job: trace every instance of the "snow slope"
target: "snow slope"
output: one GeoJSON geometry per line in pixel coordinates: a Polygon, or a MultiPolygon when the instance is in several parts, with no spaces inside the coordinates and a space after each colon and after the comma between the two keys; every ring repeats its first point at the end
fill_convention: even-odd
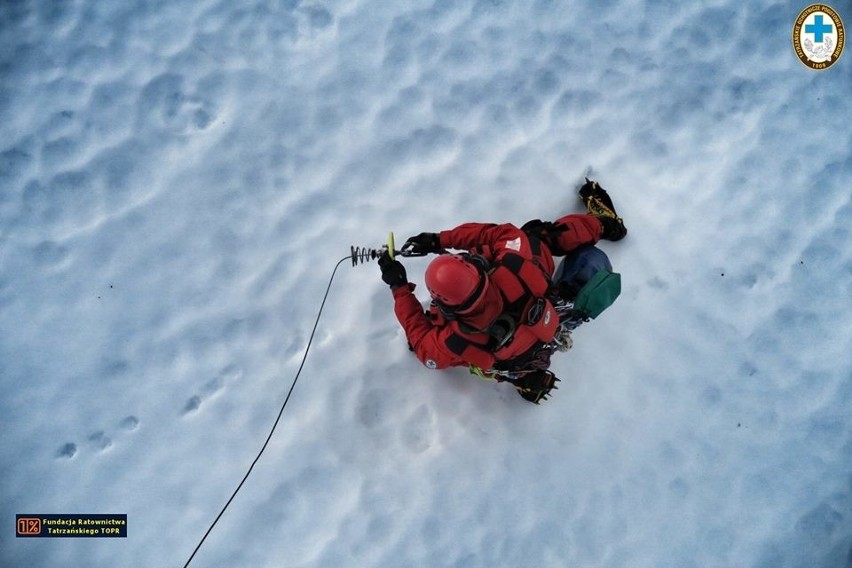
{"type": "MultiPolygon", "coordinates": [[[[852,152],[849,53],[828,71],[815,72],[798,63],[790,42],[792,24],[806,2],[756,2],[416,0],[406,2],[214,0],[100,2],[73,0],[0,3],[0,510],[0,566],[182,566],[260,449],[298,366],[331,270],[351,245],[378,246],[390,229],[400,238],[469,221],[522,222],[581,210],[574,190],[589,171],[610,191],[631,232],[626,241],[602,245],[623,277],[624,295],[600,319],[576,331],[574,350],[553,360],[562,385],[551,402],[536,408],[506,386],[480,381],[463,371],[429,372],[410,355],[375,264],[338,270],[307,364],[273,440],[247,483],[193,561],[192,566],[821,567],[852,567],[852,152]],[[11,524],[15,513],[127,513],[128,539],[15,539],[11,524]]],[[[421,283],[426,259],[406,260],[411,281],[421,283]]],[[[852,3],[832,5],[852,26],[852,3]]]]}

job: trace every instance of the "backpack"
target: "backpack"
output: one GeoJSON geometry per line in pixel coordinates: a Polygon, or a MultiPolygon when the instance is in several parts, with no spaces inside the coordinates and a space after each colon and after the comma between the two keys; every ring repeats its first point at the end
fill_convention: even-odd
{"type": "Polygon", "coordinates": [[[593,245],[585,245],[571,252],[562,259],[554,276],[554,282],[559,297],[564,300],[573,302],[574,309],[591,319],[595,319],[615,301],[620,294],[621,288],[620,274],[613,272],[611,263],[605,253],[593,245]]]}

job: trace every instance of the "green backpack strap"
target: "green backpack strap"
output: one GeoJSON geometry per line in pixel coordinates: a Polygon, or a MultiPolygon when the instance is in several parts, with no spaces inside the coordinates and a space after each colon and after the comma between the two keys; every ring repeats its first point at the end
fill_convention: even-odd
{"type": "Polygon", "coordinates": [[[621,291],[621,281],[620,274],[601,269],[579,290],[574,302],[574,308],[593,320],[614,303],[621,291]]]}

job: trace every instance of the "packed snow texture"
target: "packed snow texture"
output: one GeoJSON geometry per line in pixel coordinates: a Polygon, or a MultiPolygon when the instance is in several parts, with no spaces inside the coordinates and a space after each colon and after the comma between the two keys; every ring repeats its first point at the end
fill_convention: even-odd
{"type": "MultiPolygon", "coordinates": [[[[354,246],[379,246],[391,230],[398,239],[471,221],[515,222],[582,211],[575,189],[587,173],[608,189],[631,232],[625,241],[601,244],[624,279],[623,295],[603,316],[576,331],[574,349],[553,359],[561,387],[545,405],[531,406],[508,386],[478,380],[463,370],[429,371],[410,354],[376,264],[339,269],[304,370],[266,454],[191,564],[200,567],[414,566],[515,567],[847,567],[852,565],[852,104],[852,54],[820,73],[797,62],[790,40],[793,21],[806,2],[754,2],[422,0],[401,2],[269,0],[67,1],[0,2],[0,425],[2,429],[0,566],[182,566],[239,481],[269,431],[297,370],[332,268],[354,246]],[[127,513],[127,539],[16,539],[11,524],[16,513],[127,513]]],[[[404,262],[422,300],[425,258],[404,262]]],[[[852,25],[852,5],[845,0],[833,6],[852,25]]]]}

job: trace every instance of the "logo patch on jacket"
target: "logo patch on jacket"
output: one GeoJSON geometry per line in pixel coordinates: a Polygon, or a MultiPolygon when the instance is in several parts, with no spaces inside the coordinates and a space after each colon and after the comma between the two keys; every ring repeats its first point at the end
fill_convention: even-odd
{"type": "Polygon", "coordinates": [[[517,237],[516,239],[507,241],[505,245],[505,248],[516,251],[520,251],[521,247],[521,238],[517,237]]]}
{"type": "Polygon", "coordinates": [[[437,367],[437,363],[433,360],[428,358],[425,362],[425,366],[430,369],[436,369],[437,367]]]}

